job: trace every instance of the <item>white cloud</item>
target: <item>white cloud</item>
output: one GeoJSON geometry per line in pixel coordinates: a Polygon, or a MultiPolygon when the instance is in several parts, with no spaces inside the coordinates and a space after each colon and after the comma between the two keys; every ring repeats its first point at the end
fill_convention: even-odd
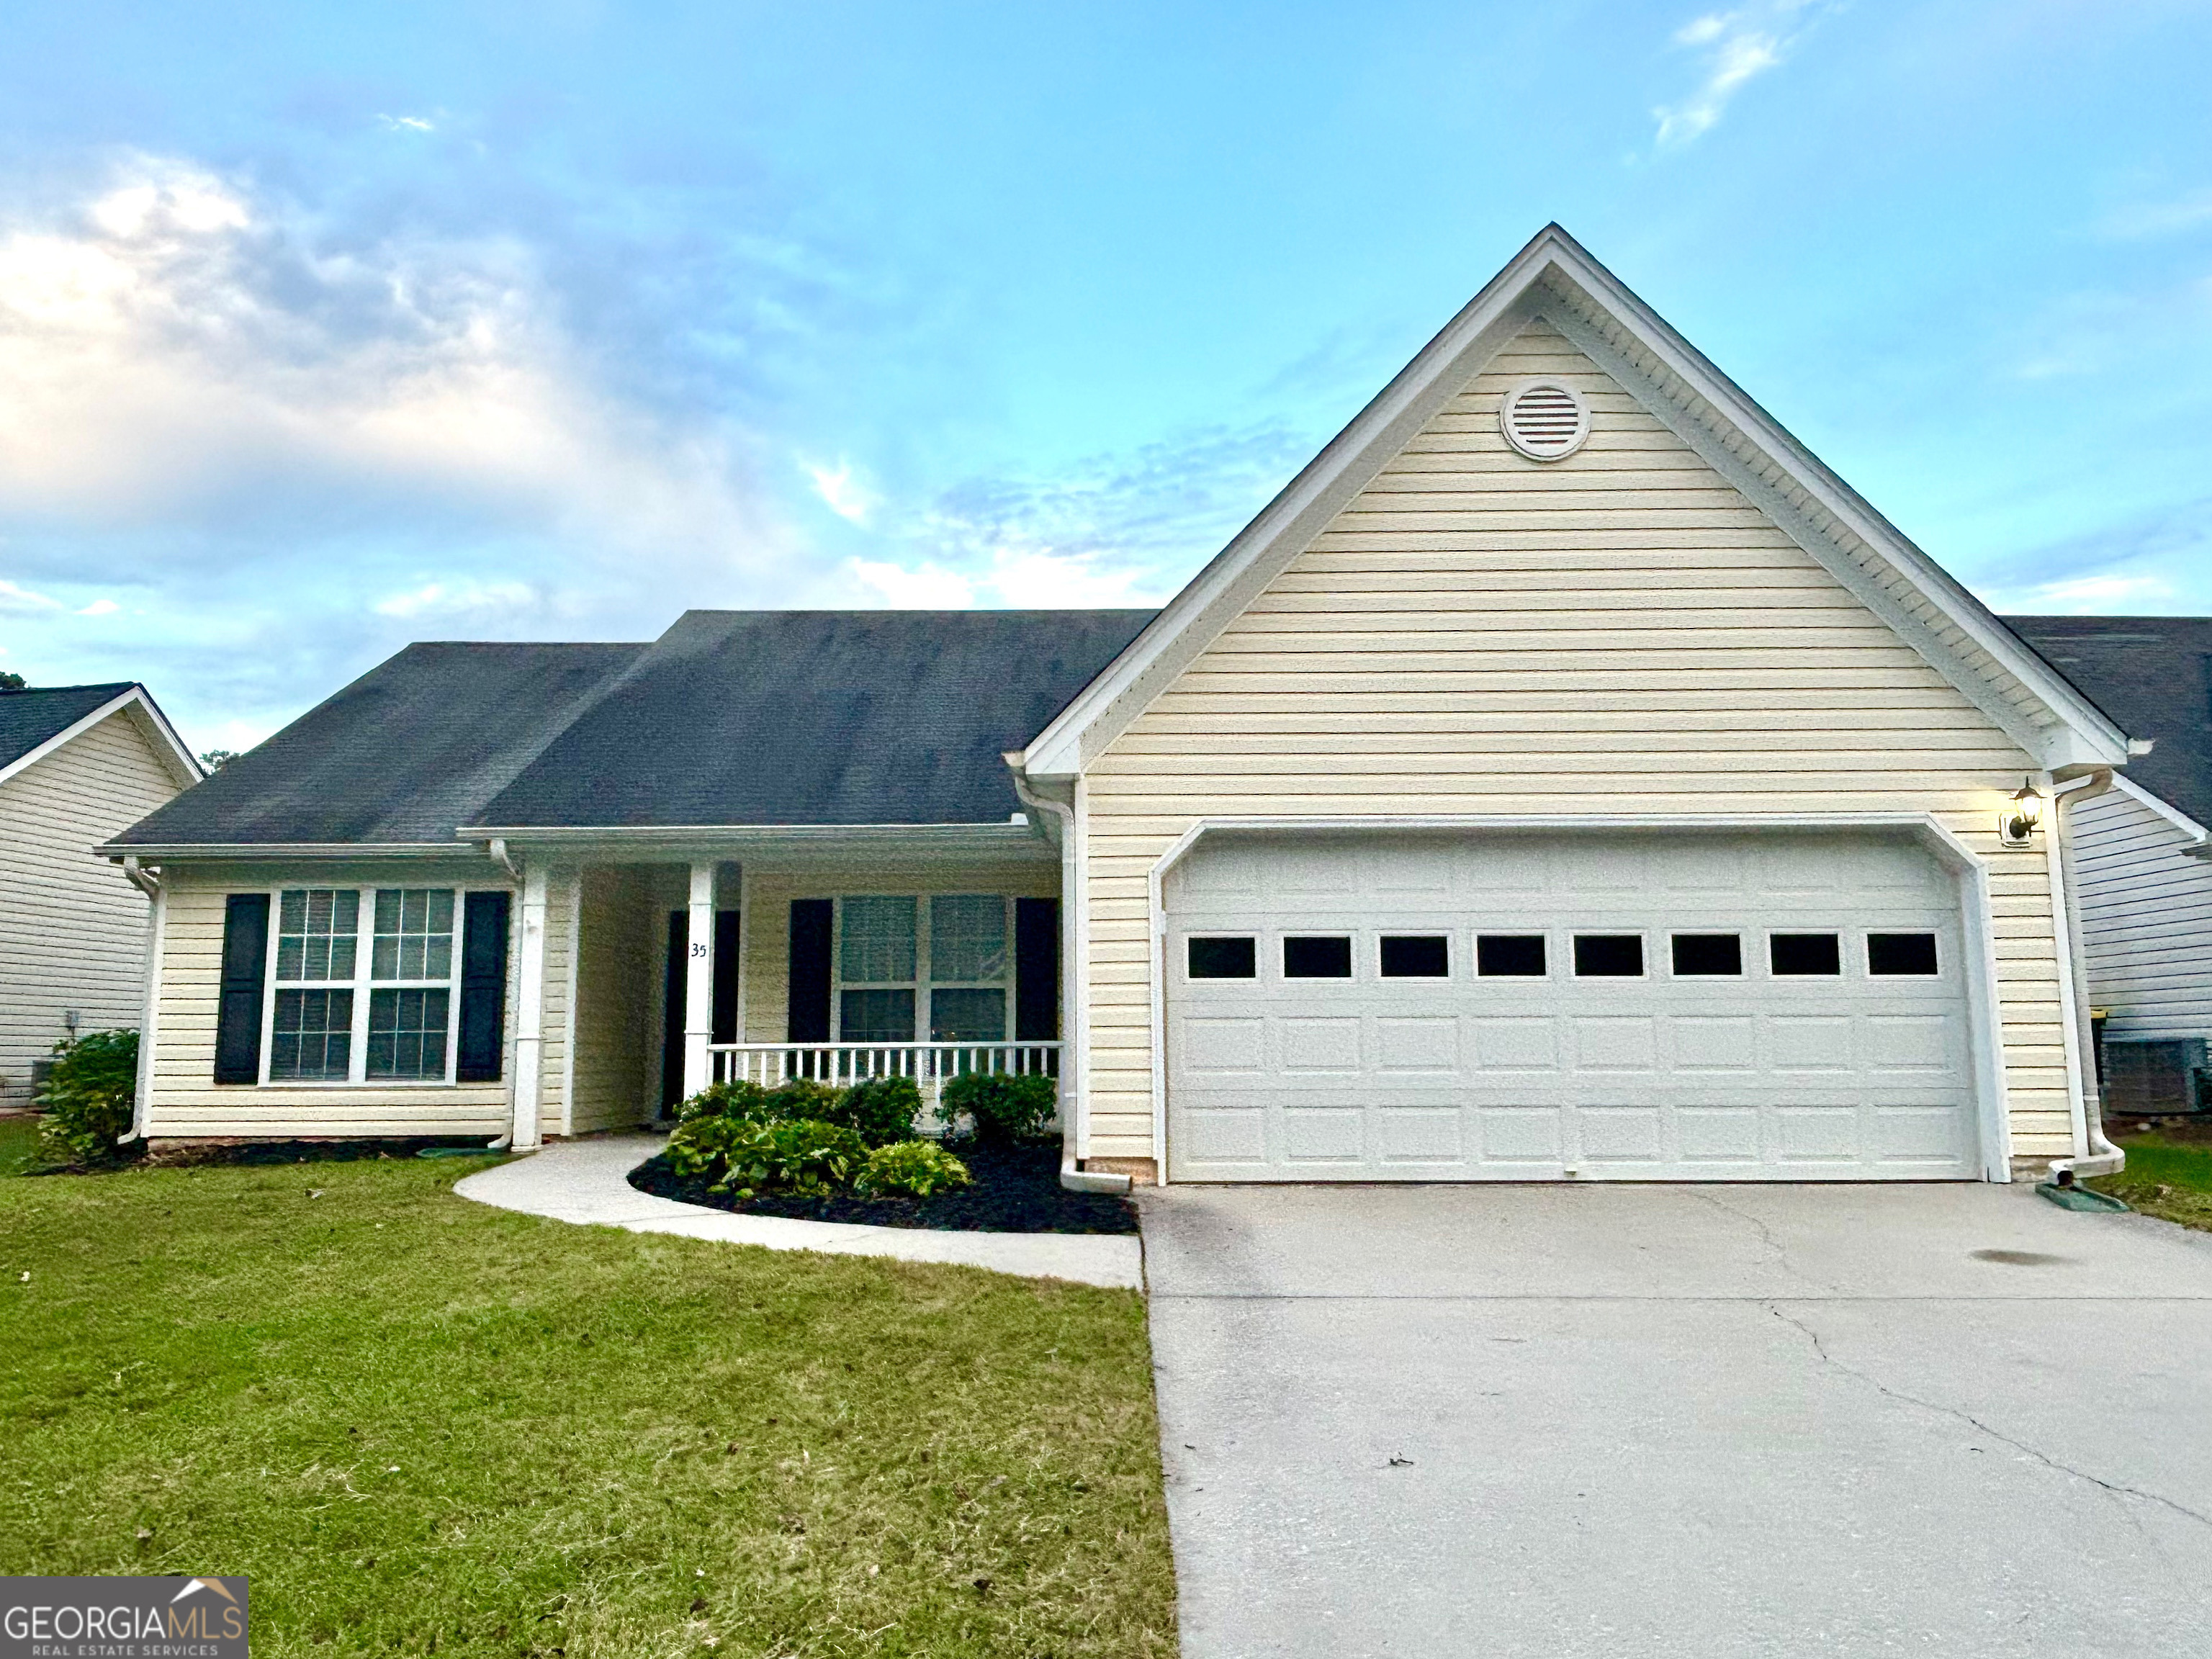
{"type": "Polygon", "coordinates": [[[64,608],[59,601],[31,591],[11,580],[0,578],[0,615],[31,615],[60,611],[64,608]]]}
{"type": "Polygon", "coordinates": [[[2133,204],[2116,210],[2106,217],[2100,227],[2106,236],[2124,240],[2136,240],[2177,234],[2212,223],[2212,186],[2189,192],[2167,202],[2133,204]]]}
{"type": "Polygon", "coordinates": [[[852,580],[873,591],[892,609],[966,609],[975,604],[975,585],[967,578],[932,562],[911,570],[890,562],[865,561],[855,557],[845,567],[852,580]]]}
{"type": "Polygon", "coordinates": [[[2001,595],[2002,603],[1991,601],[1996,608],[2031,614],[2097,614],[2109,612],[2120,605],[2161,601],[2173,597],[2176,590],[2169,581],[2154,575],[2102,574],[2057,580],[2001,595]]]}
{"type": "Polygon", "coordinates": [[[682,429],[605,390],[560,323],[528,252],[508,241],[395,241],[333,252],[318,245],[307,218],[254,201],[244,188],[176,162],[140,157],[68,222],[0,223],[0,512],[76,520],[81,525],[184,526],[202,512],[229,526],[284,497],[437,504],[558,538],[612,580],[635,582],[639,552],[757,574],[778,570],[786,540],[749,486],[740,434],[698,421],[682,429]]]}
{"type": "Polygon", "coordinates": [[[854,478],[852,463],[842,460],[834,468],[809,465],[805,468],[819,497],[835,514],[857,525],[864,524],[875,503],[875,497],[854,478]]]}
{"type": "Polygon", "coordinates": [[[465,579],[447,582],[434,581],[410,591],[392,595],[376,602],[372,608],[377,614],[405,619],[433,616],[483,616],[536,610],[539,597],[529,585],[518,581],[482,582],[465,579]]]}
{"type": "Polygon", "coordinates": [[[1678,29],[1672,38],[1677,46],[1705,51],[1705,76],[1697,88],[1682,101],[1655,109],[1656,143],[1662,148],[1686,145],[1717,125],[1732,98],[1753,78],[1781,65],[1810,25],[1804,15],[1815,0],[1764,0],[1760,3],[1729,11],[1704,14],[1678,29]]]}
{"type": "Polygon", "coordinates": [[[76,615],[89,617],[95,617],[118,614],[121,609],[120,605],[111,599],[103,597],[96,599],[76,611],[76,615]]]}
{"type": "Polygon", "coordinates": [[[374,118],[388,131],[405,131],[428,133],[436,131],[435,123],[429,118],[412,116],[379,113],[374,118]]]}
{"type": "Polygon", "coordinates": [[[1003,550],[995,556],[989,582],[1000,602],[1011,608],[1131,607],[1159,602],[1148,595],[1157,580],[1152,572],[1112,564],[1096,554],[1062,555],[1046,550],[1003,550]]]}

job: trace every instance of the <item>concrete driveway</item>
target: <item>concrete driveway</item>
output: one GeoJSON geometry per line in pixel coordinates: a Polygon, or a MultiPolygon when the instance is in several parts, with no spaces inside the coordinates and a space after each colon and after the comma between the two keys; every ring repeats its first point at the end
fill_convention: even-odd
{"type": "Polygon", "coordinates": [[[1152,1321],[1186,1656],[2200,1656],[2212,1651],[2212,1237],[2141,1218],[2065,1212],[2018,1187],[1181,1188],[1143,1197],[1152,1321]]]}

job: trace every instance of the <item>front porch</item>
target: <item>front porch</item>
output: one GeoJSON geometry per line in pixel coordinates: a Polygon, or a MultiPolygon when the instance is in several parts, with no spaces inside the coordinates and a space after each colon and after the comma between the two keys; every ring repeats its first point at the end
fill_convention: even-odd
{"type": "Polygon", "coordinates": [[[945,1082],[967,1071],[1059,1073],[1060,1050],[1060,854],[1025,823],[946,830],[720,833],[720,857],[603,846],[503,849],[521,863],[524,882],[517,994],[516,1085],[537,1094],[542,1136],[579,1136],[664,1120],[678,1101],[714,1082],[775,1083],[799,1076],[842,1085],[883,1074],[915,1078],[930,1123],[945,1082]]]}

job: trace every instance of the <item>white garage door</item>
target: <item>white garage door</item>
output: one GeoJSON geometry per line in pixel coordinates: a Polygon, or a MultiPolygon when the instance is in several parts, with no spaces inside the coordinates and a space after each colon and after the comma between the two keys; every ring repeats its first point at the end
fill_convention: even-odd
{"type": "Polygon", "coordinates": [[[1168,1155],[1171,1178],[1193,1181],[1973,1178],[1979,1170],[1964,940],[1954,881],[1907,834],[1764,831],[1754,834],[1210,835],[1167,877],[1168,1155]]]}

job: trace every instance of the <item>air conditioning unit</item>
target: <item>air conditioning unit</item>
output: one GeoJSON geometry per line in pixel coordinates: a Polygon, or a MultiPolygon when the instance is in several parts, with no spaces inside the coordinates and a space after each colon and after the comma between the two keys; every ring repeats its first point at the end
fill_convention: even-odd
{"type": "Polygon", "coordinates": [[[2103,1047],[2104,1111],[2106,1116],[2160,1115],[2212,1110],[2212,1062],[2208,1062],[2208,1042],[2203,1038],[2138,1040],[2106,1038],[2103,1047]]]}

